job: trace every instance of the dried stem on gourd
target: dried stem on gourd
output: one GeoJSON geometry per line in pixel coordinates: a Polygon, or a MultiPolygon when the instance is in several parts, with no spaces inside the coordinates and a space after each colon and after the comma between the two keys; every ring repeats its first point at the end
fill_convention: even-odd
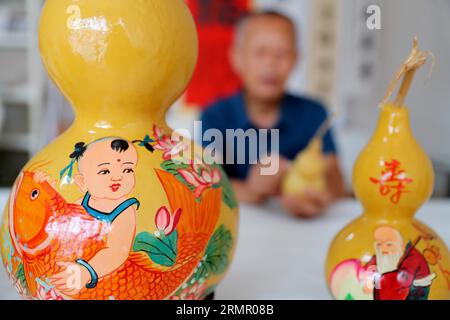
{"type": "Polygon", "coordinates": [[[335,117],[335,114],[332,114],[325,120],[316,132],[312,140],[319,138],[322,139],[331,127],[335,117]]]}
{"type": "Polygon", "coordinates": [[[398,71],[396,75],[392,81],[389,86],[386,94],[382,101],[382,105],[386,104],[392,95],[399,81],[403,78],[399,91],[394,103],[397,106],[403,106],[406,97],[408,93],[413,80],[415,75],[415,72],[426,63],[428,57],[432,57],[433,62],[430,75],[432,71],[435,63],[434,55],[428,51],[423,52],[419,50],[419,46],[417,37],[415,37],[413,43],[413,48],[410,54],[398,71]]]}

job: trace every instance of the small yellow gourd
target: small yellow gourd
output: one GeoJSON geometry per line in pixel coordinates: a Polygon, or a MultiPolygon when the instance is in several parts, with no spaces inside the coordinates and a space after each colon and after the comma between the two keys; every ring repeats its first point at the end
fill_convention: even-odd
{"type": "Polygon", "coordinates": [[[325,165],[322,150],[323,144],[321,138],[314,138],[306,149],[300,153],[294,161],[292,167],[286,176],[283,182],[283,193],[290,195],[300,195],[309,190],[320,192],[326,190],[325,171],[325,165]]]}

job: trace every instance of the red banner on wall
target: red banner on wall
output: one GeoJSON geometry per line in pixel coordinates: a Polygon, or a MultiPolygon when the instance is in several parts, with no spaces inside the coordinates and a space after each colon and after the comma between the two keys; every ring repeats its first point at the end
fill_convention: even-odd
{"type": "Polygon", "coordinates": [[[239,80],[232,70],[229,60],[229,50],[232,43],[235,23],[250,10],[250,6],[251,0],[186,0],[196,21],[199,37],[199,61],[192,80],[186,93],[186,104],[204,107],[222,97],[230,95],[239,89],[240,84],[239,80]]]}

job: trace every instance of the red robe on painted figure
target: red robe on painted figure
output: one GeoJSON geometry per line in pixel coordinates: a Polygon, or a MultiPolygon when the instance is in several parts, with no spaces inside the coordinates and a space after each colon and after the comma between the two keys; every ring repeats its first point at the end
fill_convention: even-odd
{"type": "MultiPolygon", "coordinates": [[[[400,260],[396,270],[382,274],[381,276],[375,277],[374,300],[427,300],[430,290],[431,283],[436,275],[431,273],[427,262],[421,253],[415,248],[411,248],[411,241],[406,247],[404,255],[400,260]]],[[[366,264],[365,269],[377,265],[376,256],[373,256],[371,260],[366,264]]]]}

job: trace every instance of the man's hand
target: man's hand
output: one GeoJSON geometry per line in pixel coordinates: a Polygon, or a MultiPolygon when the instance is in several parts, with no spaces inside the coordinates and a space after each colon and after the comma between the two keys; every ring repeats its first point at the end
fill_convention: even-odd
{"type": "Polygon", "coordinates": [[[323,213],[326,208],[332,203],[333,197],[329,193],[325,192],[306,191],[303,195],[298,196],[286,195],[281,196],[281,204],[284,209],[293,215],[297,217],[306,218],[313,218],[318,216],[323,213]]]}
{"type": "Polygon", "coordinates": [[[245,202],[258,205],[262,203],[272,196],[276,196],[280,194],[282,181],[291,164],[287,159],[280,157],[279,160],[279,169],[275,175],[262,175],[260,170],[266,166],[258,164],[251,167],[247,180],[244,181],[234,180],[232,182],[237,197],[239,201],[245,202]]]}
{"type": "Polygon", "coordinates": [[[248,203],[254,205],[259,205],[263,203],[265,199],[261,195],[254,192],[249,188],[246,181],[236,180],[231,180],[232,184],[236,197],[240,203],[241,202],[248,203]]]}
{"type": "MultiPolygon", "coordinates": [[[[255,165],[250,169],[249,175],[247,180],[247,184],[250,190],[255,193],[266,199],[270,197],[275,196],[280,194],[281,186],[282,181],[286,173],[289,169],[291,165],[290,161],[282,157],[279,157],[278,171],[273,175],[261,175],[262,170],[265,166],[261,164],[255,165]]],[[[275,158],[271,161],[277,161],[275,158]]]]}

